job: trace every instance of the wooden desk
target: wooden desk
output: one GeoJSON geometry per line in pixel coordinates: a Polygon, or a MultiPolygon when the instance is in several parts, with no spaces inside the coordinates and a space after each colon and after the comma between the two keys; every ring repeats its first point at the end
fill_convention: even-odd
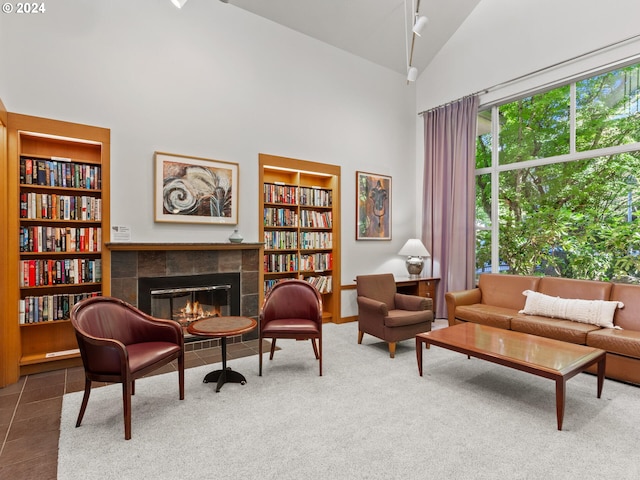
{"type": "Polygon", "coordinates": [[[437,286],[440,278],[430,277],[424,277],[412,278],[408,276],[394,276],[398,293],[414,295],[430,298],[433,300],[433,311],[436,312],[436,298],[435,300],[437,286]]]}

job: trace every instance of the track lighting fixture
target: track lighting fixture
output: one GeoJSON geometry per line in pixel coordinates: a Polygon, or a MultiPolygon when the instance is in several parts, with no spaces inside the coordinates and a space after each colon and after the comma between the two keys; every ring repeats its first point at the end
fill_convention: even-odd
{"type": "Polygon", "coordinates": [[[171,0],[171,3],[176,7],[180,9],[186,4],[188,0],[171,0]]]}
{"type": "Polygon", "coordinates": [[[418,72],[417,68],[412,66],[408,69],[407,80],[409,82],[413,82],[417,79],[418,73],[418,72]]]}
{"type": "Polygon", "coordinates": [[[413,33],[414,33],[419,36],[424,28],[428,22],[428,18],[425,16],[418,16],[412,29],[413,33]]]}

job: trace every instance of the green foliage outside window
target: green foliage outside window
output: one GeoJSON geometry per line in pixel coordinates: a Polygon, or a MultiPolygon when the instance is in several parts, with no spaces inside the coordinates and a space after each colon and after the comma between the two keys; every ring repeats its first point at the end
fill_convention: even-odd
{"type": "MultiPolygon", "coordinates": [[[[640,201],[640,150],[584,159],[559,159],[559,163],[552,163],[513,169],[501,169],[499,175],[499,257],[502,271],[519,274],[540,274],[576,278],[640,282],[640,219],[636,217],[636,206],[640,201]]],[[[632,66],[576,83],[576,134],[575,143],[577,152],[581,152],[640,142],[640,125],[638,80],[640,73],[638,66],[632,66]]],[[[570,153],[570,87],[566,86],[499,107],[499,164],[512,166],[518,162],[562,156],[570,153]]],[[[476,242],[476,259],[478,271],[485,270],[491,259],[491,174],[483,174],[476,177],[476,223],[478,228],[476,242]]],[[[476,165],[480,168],[491,166],[492,135],[484,134],[478,137],[476,165]]]]}

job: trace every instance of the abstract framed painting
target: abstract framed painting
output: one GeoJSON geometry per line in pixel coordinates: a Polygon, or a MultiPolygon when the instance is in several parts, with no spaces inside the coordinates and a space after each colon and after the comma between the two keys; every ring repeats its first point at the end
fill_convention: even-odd
{"type": "Polygon", "coordinates": [[[391,240],[391,196],[392,180],[390,176],[356,171],[356,190],[357,194],[356,203],[356,240],[391,240]]]}
{"type": "Polygon", "coordinates": [[[238,187],[239,165],[235,163],[159,152],[155,152],[155,222],[162,222],[212,224],[225,224],[234,225],[238,223],[238,205],[239,191],[238,187]]]}

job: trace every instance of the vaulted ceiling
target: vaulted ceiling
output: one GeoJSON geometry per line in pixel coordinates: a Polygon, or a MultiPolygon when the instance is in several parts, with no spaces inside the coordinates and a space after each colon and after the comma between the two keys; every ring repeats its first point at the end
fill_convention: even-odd
{"type": "Polygon", "coordinates": [[[407,73],[407,50],[412,59],[412,64],[421,72],[456,31],[481,0],[220,0],[226,3],[243,9],[402,74],[407,73]],[[412,14],[417,8],[419,15],[425,16],[430,20],[419,38],[411,33],[414,18],[412,14]],[[414,50],[411,57],[412,42],[414,50]]]}

